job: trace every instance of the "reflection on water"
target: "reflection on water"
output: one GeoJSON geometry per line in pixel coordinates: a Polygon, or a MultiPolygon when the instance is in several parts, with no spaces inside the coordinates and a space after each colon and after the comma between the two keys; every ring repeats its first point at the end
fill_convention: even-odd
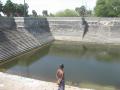
{"type": "Polygon", "coordinates": [[[54,82],[56,80],[55,78],[55,74],[57,67],[60,63],[63,63],[65,66],[65,76],[66,82],[70,82],[73,84],[78,85],[82,85],[82,83],[90,83],[102,86],[110,86],[120,89],[120,59],[120,46],[105,45],[101,45],[84,43],[80,44],[81,43],[63,42],[57,42],[57,41],[49,45],[44,47],[38,50],[33,51],[29,53],[17,58],[14,60],[10,62],[0,66],[0,70],[8,73],[21,75],[25,76],[42,80],[50,81],[54,82]]]}

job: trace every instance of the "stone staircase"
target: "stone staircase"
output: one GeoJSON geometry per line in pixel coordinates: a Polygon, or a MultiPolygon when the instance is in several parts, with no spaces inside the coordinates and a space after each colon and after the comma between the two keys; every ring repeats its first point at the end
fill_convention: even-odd
{"type": "Polygon", "coordinates": [[[29,50],[39,46],[43,44],[51,41],[52,40],[54,39],[52,38],[51,37],[49,33],[47,33],[42,35],[42,34],[34,33],[33,32],[29,33],[27,30],[19,28],[20,29],[14,30],[4,30],[0,31],[0,62],[2,62],[4,60],[17,55],[21,53],[29,50]]]}

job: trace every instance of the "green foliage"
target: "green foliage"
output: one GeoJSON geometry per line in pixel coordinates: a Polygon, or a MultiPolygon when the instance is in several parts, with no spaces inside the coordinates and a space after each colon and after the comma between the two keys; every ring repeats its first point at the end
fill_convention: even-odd
{"type": "Polygon", "coordinates": [[[35,17],[37,17],[37,12],[34,10],[32,10],[32,15],[35,17]]]}
{"type": "Polygon", "coordinates": [[[3,13],[4,13],[8,16],[13,16],[14,11],[15,13],[15,8],[14,3],[13,3],[9,0],[7,0],[6,4],[3,6],[3,13]]]}
{"type": "Polygon", "coordinates": [[[54,17],[55,15],[51,13],[50,14],[49,16],[51,17],[54,17]]]}
{"type": "Polygon", "coordinates": [[[107,17],[119,17],[120,15],[120,0],[97,0],[96,6],[95,9],[95,14],[96,16],[107,17]]]}
{"type": "Polygon", "coordinates": [[[75,10],[79,15],[80,16],[84,17],[85,16],[92,16],[92,11],[91,10],[87,10],[85,6],[80,6],[82,7],[76,7],[75,10]]]}
{"type": "Polygon", "coordinates": [[[29,7],[27,3],[26,2],[24,7],[25,9],[25,16],[28,16],[28,9],[29,7]]]}
{"type": "Polygon", "coordinates": [[[15,6],[15,16],[24,16],[24,5],[22,4],[14,4],[15,6]]]}
{"type": "Polygon", "coordinates": [[[81,6],[79,9],[79,7],[75,8],[75,11],[79,13],[80,16],[85,16],[87,11],[86,7],[85,6],[81,6]]]}
{"type": "Polygon", "coordinates": [[[43,10],[42,12],[43,16],[49,16],[48,13],[48,11],[47,10],[43,10]]]}
{"type": "Polygon", "coordinates": [[[25,7],[23,4],[14,4],[15,6],[15,15],[13,16],[17,16],[22,17],[24,16],[24,10],[25,10],[25,16],[28,16],[28,9],[29,7],[27,3],[25,3],[25,7]],[[25,8],[25,9],[24,9],[24,8],[25,8]]]}
{"type": "Polygon", "coordinates": [[[73,10],[67,9],[66,10],[58,12],[54,15],[57,17],[75,17],[79,16],[77,12],[73,10]]]}
{"type": "Polygon", "coordinates": [[[29,7],[27,3],[25,3],[25,7],[23,4],[18,4],[14,3],[9,0],[7,0],[6,4],[3,6],[3,13],[7,15],[8,17],[13,16],[17,16],[21,17],[24,16],[24,10],[25,10],[25,16],[28,16],[28,7],[29,7]],[[24,9],[24,8],[25,8],[25,9],[24,9]]]}
{"type": "Polygon", "coordinates": [[[87,16],[93,16],[92,11],[93,10],[87,10],[86,15],[87,16]]]}
{"type": "Polygon", "coordinates": [[[0,3],[0,13],[2,10],[3,6],[1,0],[0,3]]]}

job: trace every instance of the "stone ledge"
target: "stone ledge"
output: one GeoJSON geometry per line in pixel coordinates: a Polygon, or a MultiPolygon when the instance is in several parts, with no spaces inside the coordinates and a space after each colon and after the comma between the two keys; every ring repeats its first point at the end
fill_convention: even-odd
{"type": "MultiPolygon", "coordinates": [[[[0,78],[1,76],[0,81],[0,90],[57,90],[58,86],[57,87],[56,83],[49,82],[37,80],[23,77],[15,75],[12,75],[5,73],[0,72],[0,78]]],[[[66,85],[65,88],[66,86],[65,90],[94,90],[92,89],[88,89],[75,87],[66,85]]]]}

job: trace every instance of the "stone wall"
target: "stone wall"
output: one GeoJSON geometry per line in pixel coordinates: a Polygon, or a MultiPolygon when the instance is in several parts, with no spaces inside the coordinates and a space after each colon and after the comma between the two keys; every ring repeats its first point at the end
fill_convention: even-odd
{"type": "Polygon", "coordinates": [[[89,17],[91,18],[85,17],[85,19],[86,23],[88,24],[88,28],[87,28],[86,32],[84,32],[86,28],[85,29],[85,25],[82,25],[83,21],[82,23],[81,17],[65,17],[61,18],[58,17],[54,18],[48,18],[48,20],[51,32],[52,32],[52,34],[56,40],[60,40],[75,41],[89,42],[102,43],[107,43],[120,44],[120,18],[103,18],[89,17]],[[85,34],[83,38],[83,33],[85,33],[85,34]]]}
{"type": "Polygon", "coordinates": [[[54,40],[49,29],[49,25],[46,19],[24,18],[0,18],[0,61],[10,58],[11,58],[19,54],[32,49],[47,43],[52,41],[53,40],[54,40]]]}
{"type": "Polygon", "coordinates": [[[7,59],[11,57],[13,57],[19,54],[20,53],[24,52],[37,47],[45,44],[54,40],[74,41],[85,42],[105,43],[107,43],[120,44],[120,18],[97,18],[93,17],[89,18],[86,17],[83,23],[81,17],[58,17],[40,18],[24,18],[20,17],[16,18],[5,18],[1,17],[0,20],[0,61],[4,60],[2,59],[7,59]]]}

